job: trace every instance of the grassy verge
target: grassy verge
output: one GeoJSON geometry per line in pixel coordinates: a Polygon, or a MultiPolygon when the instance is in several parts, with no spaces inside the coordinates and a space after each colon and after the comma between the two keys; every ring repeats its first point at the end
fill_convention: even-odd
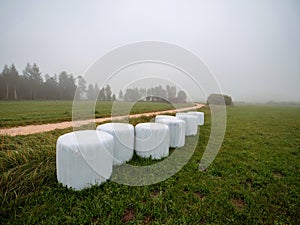
{"type": "MultiPolygon", "coordinates": [[[[62,130],[34,135],[10,137],[1,136],[0,174],[1,200],[0,223],[17,224],[32,223],[55,224],[121,224],[125,222],[129,224],[300,224],[300,184],[299,180],[300,164],[300,108],[291,107],[238,106],[233,108],[228,108],[228,121],[225,139],[218,155],[215,160],[207,170],[203,172],[198,171],[198,164],[204,151],[209,138],[210,130],[210,115],[208,109],[204,109],[206,114],[205,125],[200,128],[200,136],[193,156],[180,172],[166,180],[157,184],[141,187],[134,187],[122,185],[109,181],[101,185],[77,192],[65,188],[56,182],[55,163],[55,144],[58,136],[71,130],[62,130]]],[[[130,163],[134,165],[147,165],[154,162],[143,160],[135,156],[130,163]]],[[[146,117],[130,121],[134,123],[150,120],[146,117]]],[[[194,137],[189,137],[187,141],[187,147],[194,137]]],[[[181,149],[183,153],[190,149],[181,149]]]]}
{"type": "MultiPolygon", "coordinates": [[[[6,127],[23,126],[31,124],[39,124],[59,122],[72,120],[72,111],[73,101],[0,101],[0,128],[6,127]]],[[[192,104],[175,104],[173,107],[171,104],[163,103],[139,102],[133,105],[132,109],[128,112],[128,102],[118,102],[118,115],[134,114],[152,111],[158,111],[172,109],[179,107],[187,107],[192,104]]],[[[112,108],[113,102],[97,102],[95,109],[95,117],[98,118],[109,116],[111,115],[112,108]]],[[[84,109],[91,103],[83,101],[81,109],[84,109]]]]}

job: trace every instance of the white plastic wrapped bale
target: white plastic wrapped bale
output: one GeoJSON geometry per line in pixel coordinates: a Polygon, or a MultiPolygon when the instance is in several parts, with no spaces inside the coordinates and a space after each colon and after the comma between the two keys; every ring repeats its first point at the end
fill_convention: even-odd
{"type": "Polygon", "coordinates": [[[197,134],[198,124],[198,117],[193,115],[191,115],[187,113],[176,113],[176,117],[185,121],[186,125],[186,129],[185,136],[193,136],[197,134]]]}
{"type": "Polygon", "coordinates": [[[198,125],[204,125],[204,113],[203,112],[199,112],[191,111],[192,112],[188,112],[188,114],[194,115],[198,117],[198,125]]]}
{"type": "Polygon", "coordinates": [[[59,182],[68,187],[76,190],[80,190],[93,185],[102,183],[111,176],[113,165],[113,157],[114,143],[113,136],[105,132],[92,130],[87,130],[83,131],[77,131],[65,134],[58,138],[56,146],[56,160],[57,178],[59,182]]]}
{"type": "Polygon", "coordinates": [[[134,129],[133,125],[129,124],[121,123],[107,123],[98,126],[97,129],[98,130],[106,132],[110,134],[114,137],[114,154],[113,152],[114,160],[114,165],[116,165],[124,163],[132,159],[133,154],[134,150],[134,129]]]}
{"type": "Polygon", "coordinates": [[[166,124],[169,128],[170,136],[170,147],[183,147],[185,144],[185,132],[186,124],[184,120],[178,119],[175,116],[174,119],[168,119],[170,118],[163,119],[159,119],[155,121],[158,123],[166,124]]]}
{"type": "Polygon", "coordinates": [[[164,124],[156,123],[141,123],[136,125],[135,130],[135,148],[136,152],[140,157],[147,158],[152,157],[152,159],[160,159],[169,155],[169,149],[170,135],[168,126],[164,124]]]}
{"type": "Polygon", "coordinates": [[[155,118],[155,122],[158,122],[163,119],[178,119],[174,116],[168,115],[157,115],[155,118]]]}

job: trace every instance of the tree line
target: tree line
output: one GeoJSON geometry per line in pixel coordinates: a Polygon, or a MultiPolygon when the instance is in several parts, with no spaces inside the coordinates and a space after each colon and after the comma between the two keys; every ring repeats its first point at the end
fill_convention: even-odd
{"type": "Polygon", "coordinates": [[[173,103],[186,102],[187,97],[186,93],[182,90],[181,90],[177,93],[176,87],[174,86],[166,85],[166,88],[164,88],[160,85],[158,86],[152,87],[147,89],[145,88],[127,88],[124,94],[121,89],[119,92],[118,99],[126,101],[130,101],[133,102],[142,99],[145,101],[160,102],[171,102],[173,103]]]}
{"type": "Polygon", "coordinates": [[[116,99],[115,95],[111,92],[111,87],[108,85],[100,90],[97,84],[93,85],[89,84],[87,88],[87,83],[82,76],[75,77],[71,74],[64,71],[56,75],[51,76],[46,73],[43,77],[38,66],[34,62],[31,66],[28,62],[21,74],[20,74],[13,63],[11,66],[5,65],[0,75],[0,100],[73,100],[74,96],[78,99],[98,99],[102,101],[111,101],[116,99]],[[75,96],[76,90],[78,87],[77,96],[75,96]]]}
{"type": "MultiPolygon", "coordinates": [[[[75,95],[75,99],[88,100],[111,101],[117,100],[116,95],[112,93],[111,85],[107,85],[100,89],[97,84],[88,84],[82,76],[77,76],[76,78],[71,74],[64,71],[56,75],[51,76],[46,73],[43,77],[37,64],[33,63],[33,64],[28,63],[22,72],[20,74],[13,63],[11,66],[5,65],[0,75],[0,100],[73,100],[75,95]]],[[[164,88],[160,85],[152,88],[129,88],[124,91],[124,95],[121,89],[118,96],[118,100],[123,101],[137,101],[141,99],[145,101],[164,102],[164,101],[177,102],[185,102],[187,97],[185,92],[181,90],[177,92],[176,87],[168,85],[164,88]]]]}

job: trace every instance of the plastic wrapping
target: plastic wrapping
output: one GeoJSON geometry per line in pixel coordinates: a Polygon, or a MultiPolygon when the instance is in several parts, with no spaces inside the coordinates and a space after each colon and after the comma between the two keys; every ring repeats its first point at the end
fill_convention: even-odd
{"type": "Polygon", "coordinates": [[[198,126],[198,117],[193,115],[191,115],[187,113],[176,113],[176,117],[185,121],[186,123],[186,129],[185,136],[193,136],[197,134],[198,126]]]}
{"type": "Polygon", "coordinates": [[[157,119],[156,117],[155,121],[158,123],[166,124],[169,128],[170,136],[170,147],[183,147],[185,144],[185,132],[186,124],[184,120],[178,119],[175,117],[173,118],[167,118],[163,119],[159,118],[157,119]]]}
{"type": "Polygon", "coordinates": [[[169,149],[170,135],[168,126],[164,124],[156,123],[141,123],[136,125],[135,130],[135,148],[137,155],[138,155],[144,158],[148,158],[150,157],[154,159],[159,159],[163,157],[165,157],[169,155],[169,149]]]}
{"type": "Polygon", "coordinates": [[[192,112],[188,112],[188,114],[194,115],[198,117],[198,125],[204,125],[204,113],[203,112],[199,112],[191,111],[192,112]]]}
{"type": "Polygon", "coordinates": [[[132,159],[133,154],[134,150],[134,129],[133,125],[129,124],[121,123],[108,123],[97,126],[97,130],[98,130],[106,132],[110,134],[114,137],[114,165],[116,165],[124,163],[132,159]]]}
{"type": "Polygon", "coordinates": [[[159,122],[159,120],[166,119],[178,119],[174,116],[168,115],[157,115],[155,118],[155,122],[159,122]]]}
{"type": "Polygon", "coordinates": [[[113,136],[104,132],[92,130],[87,130],[83,131],[77,131],[65,134],[58,138],[56,146],[56,160],[57,178],[59,182],[66,186],[76,190],[80,190],[95,184],[100,184],[111,176],[113,165],[113,155],[114,145],[113,136]]]}

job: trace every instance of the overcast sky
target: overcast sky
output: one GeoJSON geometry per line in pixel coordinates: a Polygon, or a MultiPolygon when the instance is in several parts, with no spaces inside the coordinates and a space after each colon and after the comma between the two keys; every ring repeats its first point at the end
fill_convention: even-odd
{"type": "Polygon", "coordinates": [[[51,0],[36,1],[0,0],[0,66],[14,63],[21,73],[27,62],[37,63],[43,74],[47,73],[51,75],[56,74],[64,70],[77,76],[84,73],[88,67],[100,57],[114,48],[133,42],[148,40],[154,40],[172,43],[190,50],[199,56],[213,71],[225,94],[230,94],[236,101],[300,101],[300,0],[187,0],[175,1],[153,0],[149,1],[137,0],[58,1],[51,0]]]}

